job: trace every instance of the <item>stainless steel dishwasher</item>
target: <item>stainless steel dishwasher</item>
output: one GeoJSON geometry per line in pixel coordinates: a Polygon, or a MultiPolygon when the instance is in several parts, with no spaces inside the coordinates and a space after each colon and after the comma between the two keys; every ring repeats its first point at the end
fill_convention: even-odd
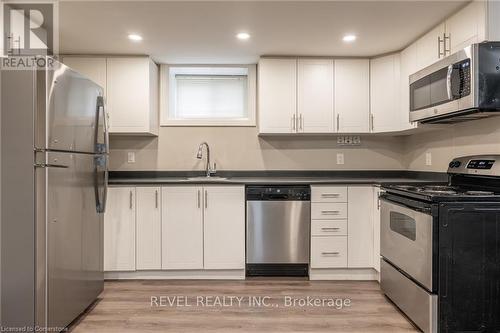
{"type": "Polygon", "coordinates": [[[248,186],[246,190],[247,219],[246,232],[246,276],[308,276],[308,269],[310,253],[310,186],[295,186],[277,185],[275,186],[248,186]]]}

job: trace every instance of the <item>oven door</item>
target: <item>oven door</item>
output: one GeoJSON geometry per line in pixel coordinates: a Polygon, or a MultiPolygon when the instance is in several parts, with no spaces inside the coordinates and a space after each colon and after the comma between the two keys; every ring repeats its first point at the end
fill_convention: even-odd
{"type": "Polygon", "coordinates": [[[472,75],[471,71],[472,67],[471,49],[469,47],[454,54],[410,76],[409,96],[410,94],[410,121],[419,121],[441,116],[446,114],[470,109],[474,108],[474,103],[472,91],[473,80],[471,80],[472,75]]]}
{"type": "Polygon", "coordinates": [[[433,219],[430,214],[415,210],[382,198],[381,205],[381,256],[411,277],[420,284],[430,291],[434,290],[433,279],[433,219]]]}

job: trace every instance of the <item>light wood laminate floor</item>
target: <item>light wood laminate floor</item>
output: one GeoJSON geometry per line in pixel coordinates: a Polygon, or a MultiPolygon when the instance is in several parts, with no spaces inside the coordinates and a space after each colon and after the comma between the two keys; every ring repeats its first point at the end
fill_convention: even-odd
{"type": "Polygon", "coordinates": [[[308,281],[301,279],[253,279],[242,281],[145,280],[123,281],[109,281],[105,283],[105,288],[98,301],[69,328],[74,333],[122,332],[364,332],[417,332],[408,321],[381,293],[378,283],[370,281],[308,281]],[[321,301],[333,299],[342,300],[342,308],[327,305],[300,306],[298,299],[304,299],[308,296],[321,301]],[[267,306],[250,305],[248,296],[263,300],[267,306]],[[226,304],[215,304],[217,295],[222,303],[224,295],[226,304]],[[151,296],[157,297],[157,305],[151,305],[151,296]],[[293,298],[297,300],[295,306],[288,306],[293,298]],[[240,305],[236,297],[243,297],[240,305]],[[233,305],[229,304],[232,295],[233,299],[233,305]],[[177,301],[174,296],[181,296],[177,301]]]}

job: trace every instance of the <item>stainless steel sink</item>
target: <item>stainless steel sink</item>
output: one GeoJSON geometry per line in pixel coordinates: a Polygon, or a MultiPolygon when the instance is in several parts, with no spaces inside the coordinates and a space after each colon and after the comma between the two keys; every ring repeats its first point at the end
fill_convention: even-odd
{"type": "Polygon", "coordinates": [[[217,181],[221,181],[229,179],[225,177],[213,176],[209,177],[203,176],[199,176],[197,177],[191,177],[187,178],[187,180],[192,181],[208,182],[212,181],[216,182],[217,181]]]}

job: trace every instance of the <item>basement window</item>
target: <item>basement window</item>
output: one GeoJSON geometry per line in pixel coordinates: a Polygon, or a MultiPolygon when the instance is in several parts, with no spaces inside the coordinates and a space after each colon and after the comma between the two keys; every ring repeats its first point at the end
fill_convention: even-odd
{"type": "Polygon", "coordinates": [[[216,66],[212,67],[190,66],[166,66],[162,67],[162,126],[255,126],[255,66],[216,66]]]}

